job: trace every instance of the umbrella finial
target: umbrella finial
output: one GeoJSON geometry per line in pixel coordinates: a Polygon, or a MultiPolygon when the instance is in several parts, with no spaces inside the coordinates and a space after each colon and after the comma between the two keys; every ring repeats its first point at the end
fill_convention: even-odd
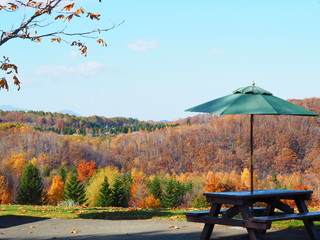
{"type": "Polygon", "coordinates": [[[252,82],[252,86],[254,87],[255,86],[255,82],[253,80],[252,82]]]}

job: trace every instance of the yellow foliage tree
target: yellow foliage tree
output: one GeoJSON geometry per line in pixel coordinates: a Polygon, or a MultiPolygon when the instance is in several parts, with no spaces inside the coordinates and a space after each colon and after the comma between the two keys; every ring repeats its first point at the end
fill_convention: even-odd
{"type": "Polygon", "coordinates": [[[59,175],[57,175],[53,178],[52,183],[52,184],[48,193],[49,199],[49,203],[53,205],[57,205],[58,202],[62,199],[64,191],[64,182],[62,181],[62,177],[59,175]]]}
{"type": "Polygon", "coordinates": [[[284,175],[277,175],[277,179],[279,183],[280,183],[282,188],[291,189],[293,189],[294,186],[299,185],[304,185],[303,181],[303,177],[301,173],[297,172],[293,172],[295,173],[284,175]]]}
{"type": "Polygon", "coordinates": [[[114,183],[115,178],[119,175],[119,172],[117,168],[109,167],[105,167],[107,168],[100,168],[90,179],[86,187],[86,195],[88,199],[87,202],[90,206],[96,206],[98,199],[100,189],[105,177],[107,177],[109,185],[112,186],[114,183]]]}
{"type": "Polygon", "coordinates": [[[15,128],[14,127],[14,132],[17,133],[23,133],[21,134],[25,133],[29,133],[36,132],[36,131],[35,129],[30,127],[31,126],[20,126],[15,128]]]}
{"type": "MultiPolygon", "coordinates": [[[[245,167],[241,173],[241,178],[242,190],[248,190],[250,189],[251,181],[251,176],[250,171],[246,168],[245,167]]],[[[258,186],[258,176],[254,174],[253,176],[253,180],[254,188],[258,186]]]]}
{"type": "Polygon", "coordinates": [[[4,161],[5,165],[10,168],[14,170],[12,171],[19,176],[21,176],[28,162],[24,157],[23,154],[12,154],[10,158],[4,161]]]}
{"type": "Polygon", "coordinates": [[[241,174],[241,182],[248,188],[250,188],[250,171],[246,168],[244,168],[241,174]]]}

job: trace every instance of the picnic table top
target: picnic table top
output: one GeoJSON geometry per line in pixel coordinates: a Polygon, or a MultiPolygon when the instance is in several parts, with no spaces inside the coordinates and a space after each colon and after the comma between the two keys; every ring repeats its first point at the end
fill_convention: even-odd
{"type": "Polygon", "coordinates": [[[253,191],[253,193],[250,191],[241,191],[221,192],[213,192],[205,193],[203,194],[207,197],[215,197],[239,199],[245,199],[269,197],[280,197],[292,196],[290,197],[297,196],[307,196],[313,193],[313,191],[309,190],[296,190],[276,189],[269,189],[267,190],[257,190],[253,191]]]}

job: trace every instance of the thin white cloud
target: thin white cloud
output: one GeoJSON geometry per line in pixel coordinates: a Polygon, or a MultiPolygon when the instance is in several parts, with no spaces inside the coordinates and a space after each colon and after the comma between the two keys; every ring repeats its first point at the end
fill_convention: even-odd
{"type": "Polygon", "coordinates": [[[160,45],[158,41],[150,41],[140,40],[136,40],[136,41],[127,45],[131,50],[143,52],[152,50],[156,49],[160,47],[160,45]]]}
{"type": "Polygon", "coordinates": [[[220,49],[212,49],[208,51],[210,52],[208,53],[215,55],[219,54],[223,54],[226,52],[224,50],[220,49]]]}
{"type": "Polygon", "coordinates": [[[100,63],[95,61],[92,61],[84,63],[78,65],[74,67],[58,66],[41,66],[36,69],[36,74],[39,75],[45,76],[51,78],[59,79],[63,80],[68,81],[71,79],[81,79],[86,77],[95,75],[103,69],[103,64],[100,63]]]}
{"type": "Polygon", "coordinates": [[[75,58],[81,56],[81,55],[80,51],[75,50],[75,51],[70,52],[70,56],[71,58],[75,58]]]}

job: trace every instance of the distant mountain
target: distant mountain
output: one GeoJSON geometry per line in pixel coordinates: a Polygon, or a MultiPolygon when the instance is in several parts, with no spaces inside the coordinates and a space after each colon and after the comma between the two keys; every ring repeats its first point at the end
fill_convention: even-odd
{"type": "Polygon", "coordinates": [[[19,108],[9,105],[0,105],[0,109],[4,111],[24,111],[26,112],[30,110],[27,109],[19,108]]]}
{"type": "MultiPolygon", "coordinates": [[[[7,111],[23,111],[27,112],[31,110],[28,109],[25,109],[16,107],[9,105],[0,105],[0,110],[7,111]]],[[[60,111],[56,111],[56,112],[65,114],[74,115],[80,117],[81,117],[83,116],[71,110],[58,110],[60,111]]]]}
{"type": "Polygon", "coordinates": [[[82,117],[83,116],[71,110],[60,110],[56,112],[65,114],[74,115],[78,117],[82,117]]]}

